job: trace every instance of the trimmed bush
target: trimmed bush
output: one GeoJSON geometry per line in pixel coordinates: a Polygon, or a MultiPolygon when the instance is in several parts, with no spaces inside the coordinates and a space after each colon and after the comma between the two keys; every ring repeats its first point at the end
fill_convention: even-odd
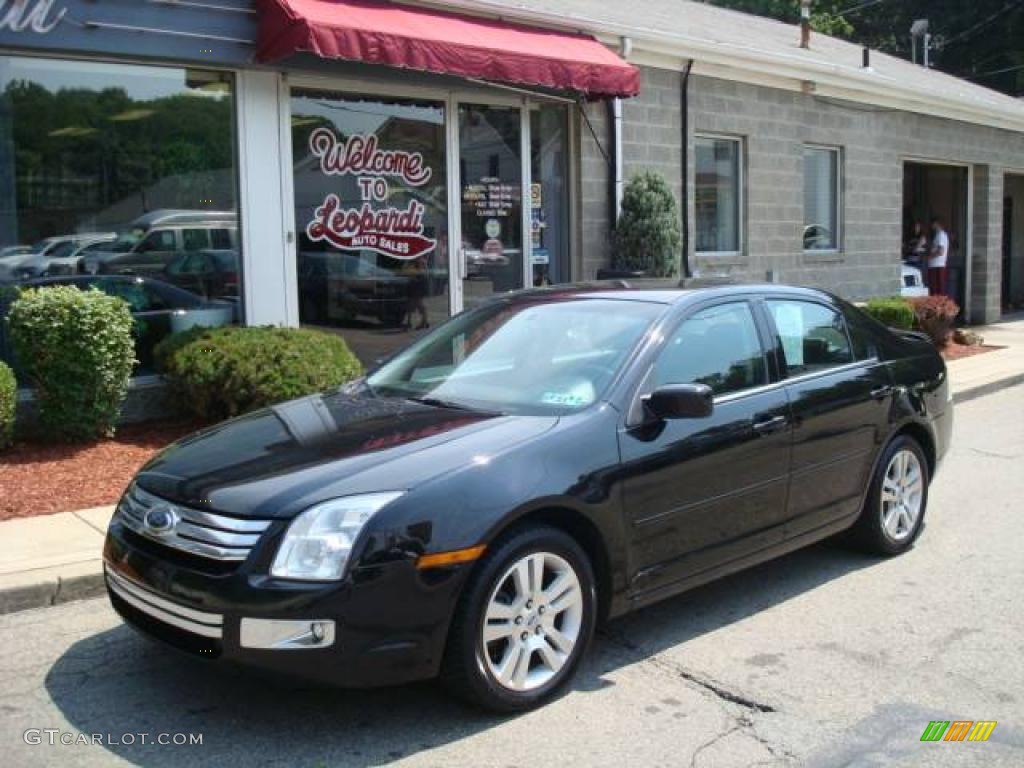
{"type": "Polygon", "coordinates": [[[912,299],[911,303],[914,311],[917,328],[929,336],[936,347],[942,348],[947,344],[960,308],[952,299],[942,295],[934,295],[912,299]]]}
{"type": "Polygon", "coordinates": [[[880,322],[888,327],[904,330],[909,330],[914,327],[915,319],[914,309],[907,299],[898,296],[871,299],[864,308],[866,312],[880,322]]]}
{"type": "Polygon", "coordinates": [[[670,277],[678,273],[680,259],[681,237],[679,208],[668,184],[660,174],[646,172],[634,176],[624,187],[622,208],[614,234],[614,267],[618,270],[643,271],[652,277],[670,277]]]}
{"type": "Polygon", "coordinates": [[[47,438],[74,441],[112,435],[135,361],[132,330],[133,322],[127,302],[95,290],[83,291],[68,285],[24,290],[11,306],[9,320],[11,337],[19,369],[35,392],[41,434],[47,438]]]}
{"type": "Polygon", "coordinates": [[[12,369],[0,361],[0,450],[9,446],[13,441],[16,407],[16,381],[12,369]]]}
{"type": "Polygon", "coordinates": [[[321,391],[340,385],[358,376],[363,368],[340,336],[305,329],[231,326],[209,329],[195,329],[169,337],[156,346],[155,356],[183,407],[204,421],[212,421],[235,416],[265,406],[321,391]]]}

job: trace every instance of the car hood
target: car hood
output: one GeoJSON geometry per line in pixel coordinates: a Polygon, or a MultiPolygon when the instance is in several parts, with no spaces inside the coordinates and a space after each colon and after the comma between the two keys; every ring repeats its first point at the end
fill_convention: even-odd
{"type": "Polygon", "coordinates": [[[156,495],[187,506],[241,516],[265,518],[289,518],[321,500],[354,494],[387,490],[407,490],[432,479],[470,465],[475,455],[493,456],[545,432],[557,423],[556,417],[508,416],[418,403],[407,400],[330,393],[291,401],[222,423],[174,443],[149,462],[135,478],[140,487],[156,495]]]}

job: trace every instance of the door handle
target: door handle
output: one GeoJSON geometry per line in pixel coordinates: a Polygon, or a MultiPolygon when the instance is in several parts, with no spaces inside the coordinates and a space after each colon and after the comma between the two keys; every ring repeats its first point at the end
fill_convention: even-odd
{"type": "Polygon", "coordinates": [[[871,390],[870,394],[873,399],[881,400],[893,393],[894,389],[893,385],[885,385],[871,390]]]}
{"type": "Polygon", "coordinates": [[[787,424],[788,420],[786,416],[779,415],[772,418],[754,423],[752,429],[761,434],[767,434],[779,430],[787,424]]]}

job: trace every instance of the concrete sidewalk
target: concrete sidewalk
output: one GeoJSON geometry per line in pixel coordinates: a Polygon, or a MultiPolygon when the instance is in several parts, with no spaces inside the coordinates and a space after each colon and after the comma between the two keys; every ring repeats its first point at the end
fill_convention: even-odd
{"type": "Polygon", "coordinates": [[[0,522],[0,614],[55,604],[97,595],[103,590],[101,551],[107,525],[113,512],[113,506],[0,522]]]}
{"type": "MultiPolygon", "coordinates": [[[[113,511],[113,506],[0,522],[0,614],[50,605],[100,594],[104,588],[102,572],[101,551],[105,529],[113,511]]],[[[973,329],[983,336],[986,344],[1006,348],[950,362],[948,367],[955,402],[963,402],[1024,381],[1024,318],[973,329]]]]}
{"type": "Polygon", "coordinates": [[[984,338],[984,344],[1005,348],[953,361],[947,364],[954,395],[954,402],[963,402],[1024,381],[1024,316],[986,326],[969,328],[984,338]]]}

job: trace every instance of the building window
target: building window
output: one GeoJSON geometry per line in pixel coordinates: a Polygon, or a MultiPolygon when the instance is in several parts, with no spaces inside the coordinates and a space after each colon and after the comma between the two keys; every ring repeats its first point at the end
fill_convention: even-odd
{"type": "Polygon", "coordinates": [[[696,248],[697,253],[738,253],[742,247],[741,219],[742,197],[742,170],[741,143],[738,139],[714,137],[697,137],[695,142],[696,164],[696,184],[695,207],[697,239],[696,248]]]}
{"type": "MultiPolygon", "coordinates": [[[[97,288],[126,299],[135,313],[137,374],[151,371],[153,346],[168,334],[196,324],[215,325],[238,321],[240,286],[240,260],[237,216],[233,78],[228,74],[203,70],[22,57],[0,57],[0,281],[18,283],[42,277],[97,288]]],[[[0,333],[0,359],[12,356],[0,333]]]]}
{"type": "Polygon", "coordinates": [[[840,249],[840,152],[838,148],[804,146],[804,221],[803,248],[808,251],[832,251],[840,249]]]}

